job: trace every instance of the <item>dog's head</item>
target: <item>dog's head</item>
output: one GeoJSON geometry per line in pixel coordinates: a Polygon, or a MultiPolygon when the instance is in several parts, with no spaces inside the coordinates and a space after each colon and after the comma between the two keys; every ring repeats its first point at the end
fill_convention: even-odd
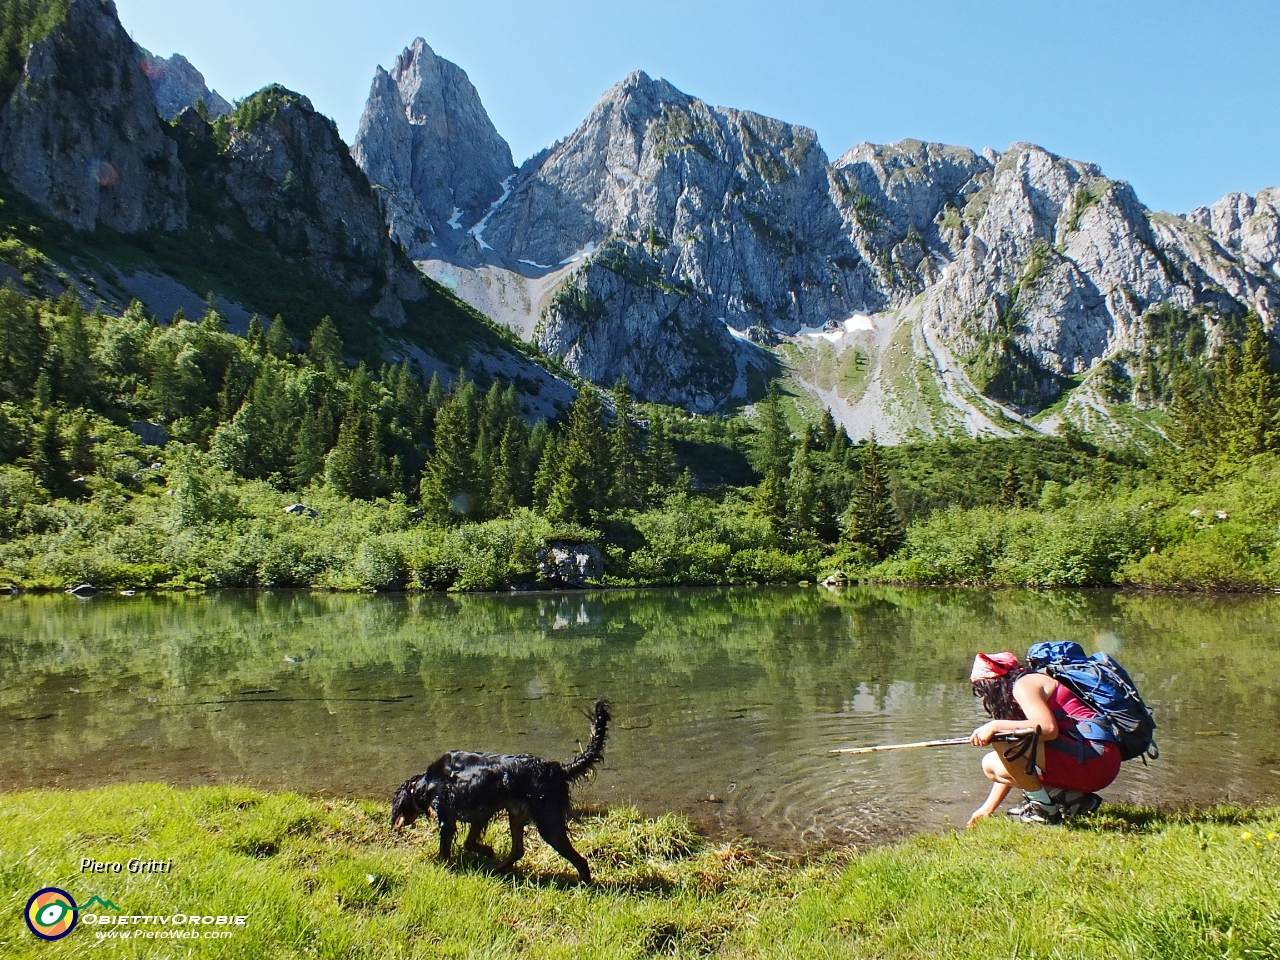
{"type": "Polygon", "coordinates": [[[429,812],[430,788],[425,776],[411,778],[399,787],[393,797],[391,809],[391,819],[393,826],[397,829],[410,825],[421,815],[429,812]]]}

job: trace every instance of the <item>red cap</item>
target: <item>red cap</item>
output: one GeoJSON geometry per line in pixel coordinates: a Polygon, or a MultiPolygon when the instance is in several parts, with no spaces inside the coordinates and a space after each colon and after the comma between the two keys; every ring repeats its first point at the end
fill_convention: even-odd
{"type": "Polygon", "coordinates": [[[972,684],[982,680],[994,679],[1005,675],[1020,664],[1018,658],[1015,654],[1008,652],[1001,652],[992,654],[978,653],[974,661],[970,678],[972,684]]]}

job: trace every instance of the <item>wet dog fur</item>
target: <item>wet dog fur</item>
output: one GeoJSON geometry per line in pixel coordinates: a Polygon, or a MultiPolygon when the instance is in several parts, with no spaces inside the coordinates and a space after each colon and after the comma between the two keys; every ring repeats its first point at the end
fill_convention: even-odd
{"type": "Polygon", "coordinates": [[[497,869],[507,870],[524,855],[524,828],[532,821],[545,841],[575,867],[583,883],[591,880],[588,862],[571,846],[566,823],[571,812],[570,785],[589,775],[602,758],[610,715],[607,701],[600,699],[595,702],[588,747],[566,765],[533,756],[451,751],[434,761],[422,775],[408,779],[394,794],[391,813],[392,823],[397,830],[409,825],[424,813],[435,815],[440,831],[439,860],[449,859],[459,822],[469,826],[463,849],[496,858],[493,849],[479,842],[492,818],[505,809],[510,820],[511,852],[497,865],[497,869]]]}

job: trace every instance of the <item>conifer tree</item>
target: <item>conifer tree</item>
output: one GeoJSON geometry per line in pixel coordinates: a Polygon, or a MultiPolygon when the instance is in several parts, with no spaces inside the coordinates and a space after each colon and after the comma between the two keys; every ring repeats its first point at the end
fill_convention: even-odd
{"type": "Polygon", "coordinates": [[[45,411],[36,431],[27,465],[49,492],[55,496],[66,496],[70,491],[70,476],[60,433],[60,415],[55,408],[51,407],[45,411]]]}
{"type": "Polygon", "coordinates": [[[302,489],[308,486],[313,478],[321,474],[325,468],[326,438],[322,429],[319,415],[309,406],[303,414],[294,438],[288,468],[288,476],[295,489],[302,489]]]}
{"type": "Polygon", "coordinates": [[[246,341],[252,353],[260,357],[266,352],[266,335],[259,316],[255,313],[250,320],[246,336],[246,341]]]}
{"type": "Polygon", "coordinates": [[[56,353],[54,380],[54,393],[72,405],[82,405],[90,399],[94,377],[94,367],[91,357],[91,347],[85,324],[85,310],[78,296],[69,290],[60,297],[57,303],[58,318],[54,338],[56,353]]]}
{"type": "Polygon", "coordinates": [[[0,393],[14,399],[26,399],[40,374],[47,347],[47,336],[34,303],[25,299],[10,280],[0,290],[0,393]]]}
{"type": "Polygon", "coordinates": [[[862,474],[846,512],[846,538],[849,542],[866,546],[877,561],[884,558],[897,549],[904,539],[904,529],[885,478],[878,445],[873,432],[862,458],[862,474]]]}
{"type": "Polygon", "coordinates": [[[595,390],[587,388],[581,391],[570,412],[570,420],[555,483],[549,494],[546,513],[552,521],[590,523],[593,512],[603,508],[608,489],[608,448],[602,422],[603,406],[595,390]]]}
{"type": "Polygon", "coordinates": [[[207,333],[219,333],[225,331],[225,319],[217,309],[217,298],[213,291],[209,291],[205,299],[206,312],[200,322],[200,327],[207,333]]]}
{"type": "Polygon", "coordinates": [[[509,420],[500,445],[495,465],[489,496],[489,508],[492,515],[498,517],[508,515],[514,507],[528,504],[529,493],[527,429],[522,418],[517,417],[509,420]]]}
{"type": "Polygon", "coordinates": [[[1270,364],[1270,348],[1265,331],[1256,314],[1250,312],[1246,318],[1247,330],[1245,341],[1237,361],[1228,365],[1228,375],[1222,391],[1225,410],[1230,426],[1228,450],[1234,459],[1243,459],[1280,447],[1280,383],[1270,364]]]}
{"type": "Polygon", "coordinates": [[[258,377],[249,393],[256,416],[245,424],[251,436],[251,476],[265,478],[274,473],[286,473],[292,448],[290,426],[295,419],[294,406],[289,396],[283,370],[288,368],[273,359],[264,358],[258,377]]]}
{"type": "Polygon", "coordinates": [[[460,380],[453,393],[441,408],[436,417],[433,455],[424,472],[420,487],[423,508],[440,523],[455,523],[476,516],[482,508],[482,489],[478,488],[475,454],[476,435],[477,431],[474,386],[469,382],[460,380]]]}
{"type": "Polygon", "coordinates": [[[94,472],[96,465],[93,443],[90,434],[90,425],[88,416],[81,410],[73,418],[70,430],[70,436],[67,446],[67,458],[70,469],[77,473],[86,475],[94,472]]]}
{"type": "Polygon", "coordinates": [[[445,401],[446,393],[442,381],[438,372],[433,372],[425,397],[423,416],[423,428],[429,438],[433,434],[436,414],[445,401]]]}
{"type": "Polygon", "coordinates": [[[788,529],[793,536],[799,536],[814,529],[817,494],[815,474],[811,463],[808,431],[804,431],[791,462],[788,476],[785,482],[786,504],[786,520],[788,529]]]}
{"type": "Polygon", "coordinates": [[[773,381],[765,398],[756,404],[756,424],[757,434],[752,457],[756,470],[762,474],[762,479],[755,492],[755,510],[757,514],[769,520],[777,531],[785,524],[787,513],[787,491],[786,486],[792,454],[790,433],[783,410],[776,381],[773,381]]]}
{"type": "Polygon", "coordinates": [[[261,476],[260,445],[262,430],[258,429],[259,419],[252,400],[246,400],[231,420],[222,423],[215,432],[210,445],[210,454],[213,460],[224,469],[241,476],[254,478],[261,476]]]}
{"type": "Polygon", "coordinates": [[[318,324],[312,334],[309,351],[310,357],[317,367],[333,372],[337,372],[343,370],[343,345],[336,325],[330,316],[325,316],[318,324]]]}
{"type": "Polygon", "coordinates": [[[632,418],[632,399],[626,379],[619,379],[613,390],[615,419],[609,438],[613,470],[611,500],[614,506],[630,509],[637,509],[643,505],[644,491],[644,471],[640,456],[638,440],[639,431],[632,418]]]}
{"type": "Polygon", "coordinates": [[[1008,508],[1013,508],[1021,505],[1021,499],[1019,491],[1019,484],[1016,472],[1014,458],[1009,458],[1006,473],[1001,485],[1001,492],[998,505],[1008,508]]]}
{"type": "Polygon", "coordinates": [[[780,480],[785,477],[792,454],[790,433],[776,381],[773,381],[765,398],[756,404],[757,434],[753,452],[753,465],[760,474],[767,475],[772,471],[780,480]]]}
{"type": "Polygon", "coordinates": [[[837,426],[831,410],[828,406],[825,410],[818,428],[819,434],[819,444],[820,448],[828,451],[832,450],[837,438],[837,426]]]}
{"type": "Polygon", "coordinates": [[[677,475],[677,468],[672,444],[666,430],[665,419],[658,413],[651,420],[645,451],[644,462],[647,496],[660,496],[675,482],[677,475]]]}
{"type": "Polygon", "coordinates": [[[385,463],[378,440],[376,423],[368,413],[353,409],[348,411],[340,427],[338,441],[326,459],[326,483],[343,495],[356,499],[372,499],[386,492],[388,487],[385,463]]]}
{"type": "Polygon", "coordinates": [[[394,417],[396,425],[413,437],[419,436],[424,428],[426,395],[406,359],[398,365],[390,369],[388,377],[394,404],[394,417]]]}
{"type": "Polygon", "coordinates": [[[539,459],[532,490],[533,507],[540,512],[545,512],[559,471],[561,442],[553,433],[547,432],[543,443],[542,454],[539,459]]]}
{"type": "Polygon", "coordinates": [[[277,314],[270,324],[266,334],[265,346],[266,352],[279,359],[286,359],[292,352],[292,339],[281,316],[277,314]]]}

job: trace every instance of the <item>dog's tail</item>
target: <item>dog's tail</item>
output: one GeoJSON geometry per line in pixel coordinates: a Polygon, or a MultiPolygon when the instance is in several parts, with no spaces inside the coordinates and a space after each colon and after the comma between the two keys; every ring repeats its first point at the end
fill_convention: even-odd
{"type": "Polygon", "coordinates": [[[596,700],[592,722],[590,739],[586,749],[564,767],[567,781],[572,782],[588,775],[602,759],[607,735],[607,725],[611,717],[607,700],[603,699],[596,700]]]}

